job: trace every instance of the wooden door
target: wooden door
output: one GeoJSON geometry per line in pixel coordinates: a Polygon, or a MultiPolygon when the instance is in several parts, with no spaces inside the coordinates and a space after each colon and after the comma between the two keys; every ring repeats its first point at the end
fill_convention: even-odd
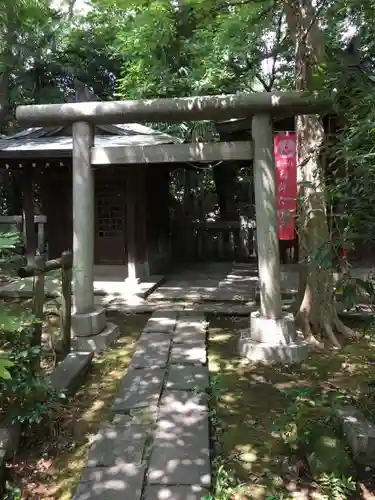
{"type": "Polygon", "coordinates": [[[125,232],[125,198],[124,185],[122,182],[98,180],[95,185],[95,263],[105,265],[122,265],[126,263],[125,232]]]}

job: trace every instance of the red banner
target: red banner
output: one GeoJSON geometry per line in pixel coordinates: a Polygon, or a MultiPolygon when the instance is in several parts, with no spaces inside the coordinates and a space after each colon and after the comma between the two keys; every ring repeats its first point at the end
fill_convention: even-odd
{"type": "Polygon", "coordinates": [[[274,149],[276,176],[276,190],[278,237],[279,240],[295,240],[295,222],[297,189],[297,176],[296,153],[296,137],[295,133],[279,133],[274,135],[274,149]]]}

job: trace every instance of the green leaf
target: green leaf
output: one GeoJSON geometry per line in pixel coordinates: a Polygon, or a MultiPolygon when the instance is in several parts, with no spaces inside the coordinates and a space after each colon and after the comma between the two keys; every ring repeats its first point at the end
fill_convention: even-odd
{"type": "Polygon", "coordinates": [[[344,306],[346,310],[351,310],[355,305],[357,301],[357,289],[355,284],[351,284],[349,283],[344,287],[342,295],[342,301],[344,306]]]}
{"type": "Polygon", "coordinates": [[[9,380],[11,379],[11,375],[7,368],[14,366],[14,363],[9,360],[4,358],[0,358],[0,378],[5,380],[9,380]]]}
{"type": "Polygon", "coordinates": [[[365,280],[367,281],[357,278],[356,279],[356,283],[359,288],[363,290],[372,298],[374,298],[375,294],[375,292],[373,284],[370,280],[365,280]]]}

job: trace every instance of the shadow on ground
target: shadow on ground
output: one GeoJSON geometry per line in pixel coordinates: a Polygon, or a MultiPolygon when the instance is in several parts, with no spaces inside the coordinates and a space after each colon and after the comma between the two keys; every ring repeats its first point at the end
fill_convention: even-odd
{"type": "Polygon", "coordinates": [[[74,397],[70,398],[66,405],[57,409],[55,414],[46,427],[33,432],[32,436],[24,442],[10,469],[10,476],[14,483],[22,488],[22,499],[69,500],[78,484],[81,472],[86,460],[91,440],[108,416],[111,403],[117,391],[122,378],[126,371],[134,350],[135,344],[150,315],[146,314],[130,315],[111,313],[108,320],[119,325],[121,335],[115,347],[109,349],[101,355],[94,358],[93,367],[84,384],[74,397]]]}
{"type": "MultiPolygon", "coordinates": [[[[307,361],[301,366],[294,368],[259,365],[241,361],[237,354],[237,344],[240,330],[248,327],[248,318],[212,318],[209,331],[209,364],[212,389],[216,394],[216,425],[221,429],[219,437],[220,462],[229,470],[233,470],[237,481],[242,484],[241,490],[247,494],[249,498],[260,499],[298,498],[302,500],[321,498],[303,468],[301,457],[292,456],[279,435],[273,431],[275,422],[285,413],[289,403],[283,391],[294,388],[309,388],[317,397],[331,391],[335,394],[344,394],[357,403],[374,421],[375,409],[375,394],[369,394],[368,382],[375,379],[375,367],[371,362],[375,354],[375,336],[373,343],[368,336],[357,343],[347,345],[339,352],[328,349],[318,353],[312,353],[307,361]]],[[[362,496],[357,498],[375,498],[362,496]]]]}

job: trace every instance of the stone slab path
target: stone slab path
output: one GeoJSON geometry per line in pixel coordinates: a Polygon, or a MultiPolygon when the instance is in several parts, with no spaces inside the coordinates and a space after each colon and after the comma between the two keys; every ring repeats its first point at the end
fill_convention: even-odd
{"type": "Polygon", "coordinates": [[[207,324],[204,314],[196,311],[156,311],[146,324],[141,334],[127,372],[124,377],[112,405],[110,423],[103,425],[93,440],[79,486],[72,500],[200,500],[208,495],[211,484],[211,473],[209,435],[208,389],[209,381],[206,346],[207,324]]]}

